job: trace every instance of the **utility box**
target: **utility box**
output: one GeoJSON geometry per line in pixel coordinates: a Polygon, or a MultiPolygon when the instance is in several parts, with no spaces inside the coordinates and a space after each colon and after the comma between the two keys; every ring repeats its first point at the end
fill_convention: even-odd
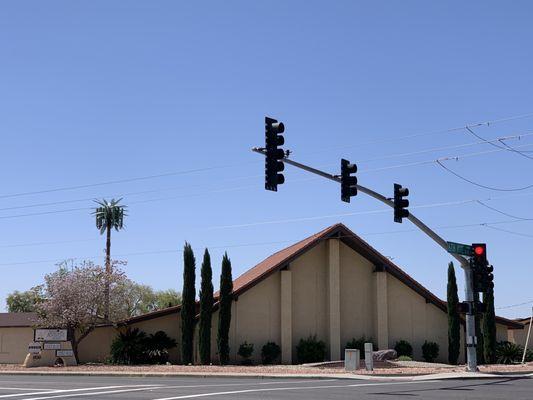
{"type": "Polygon", "coordinates": [[[371,343],[366,343],[364,344],[365,354],[365,366],[367,371],[373,371],[373,344],[371,343]]]}
{"type": "Polygon", "coordinates": [[[357,349],[345,349],[345,370],[348,371],[354,371],[360,368],[360,351],[357,349]]]}

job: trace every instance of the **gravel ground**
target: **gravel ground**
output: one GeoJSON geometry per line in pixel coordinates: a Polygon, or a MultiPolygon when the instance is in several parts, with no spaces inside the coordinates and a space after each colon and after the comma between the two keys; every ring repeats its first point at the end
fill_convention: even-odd
{"type": "MultiPolygon", "coordinates": [[[[272,366],[193,366],[171,365],[125,366],[88,364],[75,367],[43,367],[27,369],[19,365],[5,364],[0,364],[0,372],[24,371],[29,372],[67,372],[126,373],[138,373],[142,374],[150,373],[185,374],[189,373],[198,374],[247,374],[252,375],[285,374],[351,374],[340,368],[324,367],[323,368],[293,365],[287,366],[282,365],[272,366]]],[[[465,366],[445,367],[428,367],[427,363],[418,363],[414,362],[408,367],[387,367],[377,368],[373,371],[358,370],[356,374],[369,375],[420,375],[451,372],[464,372],[465,366]]],[[[491,373],[533,373],[533,363],[528,363],[524,365],[489,365],[480,367],[480,372],[491,373]]]]}

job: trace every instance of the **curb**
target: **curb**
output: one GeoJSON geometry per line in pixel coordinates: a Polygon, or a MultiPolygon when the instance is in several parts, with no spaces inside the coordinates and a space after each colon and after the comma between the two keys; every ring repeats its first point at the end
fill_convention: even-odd
{"type": "Polygon", "coordinates": [[[40,376],[81,376],[114,377],[165,378],[190,377],[199,378],[229,378],[252,379],[299,379],[328,380],[332,379],[345,380],[382,380],[405,381],[455,380],[490,380],[506,378],[513,379],[533,379],[533,373],[530,372],[521,374],[509,373],[495,373],[491,374],[481,373],[449,373],[418,375],[368,375],[324,374],[249,374],[227,373],[196,373],[192,372],[174,373],[142,372],[120,372],[58,371],[0,371],[0,375],[8,375],[13,376],[17,375],[40,376]]]}

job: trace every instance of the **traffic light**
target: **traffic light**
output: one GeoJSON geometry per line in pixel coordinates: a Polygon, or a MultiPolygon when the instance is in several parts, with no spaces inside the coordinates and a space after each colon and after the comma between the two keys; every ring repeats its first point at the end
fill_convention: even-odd
{"type": "Polygon", "coordinates": [[[341,159],[341,200],[345,202],[350,202],[350,198],[357,195],[357,179],[355,176],[351,176],[351,174],[355,174],[357,171],[357,165],[351,163],[345,159],[341,159]]]}
{"type": "Polygon", "coordinates": [[[284,170],[284,165],[283,160],[285,156],[284,150],[278,147],[284,145],[284,137],[280,134],[284,132],[284,124],[274,119],[265,116],[265,147],[266,151],[265,166],[265,190],[277,191],[277,186],[284,183],[284,175],[280,173],[284,170]]]}
{"type": "Polygon", "coordinates": [[[409,205],[409,200],[405,199],[409,194],[408,188],[404,188],[399,184],[394,184],[394,221],[398,223],[402,223],[402,219],[409,217],[410,214],[407,208],[409,205]]]}
{"type": "Polygon", "coordinates": [[[471,263],[473,278],[473,289],[475,293],[486,292],[494,288],[493,266],[488,264],[486,250],[486,244],[482,243],[472,244],[472,252],[471,263]]]}

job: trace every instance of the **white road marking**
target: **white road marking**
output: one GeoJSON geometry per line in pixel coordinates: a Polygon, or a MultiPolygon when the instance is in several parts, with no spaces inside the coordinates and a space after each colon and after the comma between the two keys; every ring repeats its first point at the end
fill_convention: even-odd
{"type": "Polygon", "coordinates": [[[28,387],[24,388],[14,387],[0,387],[0,390],[12,390],[31,391],[35,390],[44,391],[53,391],[58,389],[46,388],[38,388],[28,387]]]}
{"type": "Polygon", "coordinates": [[[192,388],[217,387],[230,386],[247,386],[260,385],[283,384],[289,384],[313,382],[328,382],[335,381],[338,379],[329,379],[325,380],[319,380],[285,381],[266,382],[248,383],[219,384],[197,385],[178,385],[174,386],[160,385],[135,385],[111,387],[107,387],[84,389],[78,389],[59,391],[52,391],[40,393],[29,393],[13,395],[7,395],[13,397],[15,396],[42,395],[49,395],[54,394],[54,396],[48,396],[32,398],[26,398],[22,400],[36,400],[71,397],[85,396],[89,396],[105,394],[121,393],[157,389],[169,389],[192,388]],[[71,392],[83,390],[87,391],[92,390],[115,388],[121,388],[132,387],[135,386],[143,386],[140,388],[129,389],[84,393],[71,393],[71,392]],[[55,394],[67,392],[66,394],[56,395],[55,394]]]}
{"type": "Polygon", "coordinates": [[[11,398],[15,397],[28,396],[39,395],[43,394],[45,395],[53,393],[63,393],[74,392],[95,390],[110,389],[122,388],[131,387],[140,387],[138,386],[147,387],[157,386],[155,385],[122,385],[118,386],[114,386],[98,387],[85,388],[69,389],[46,389],[46,391],[42,391],[30,393],[20,393],[14,394],[0,395],[0,398],[11,398]]]}
{"type": "Polygon", "coordinates": [[[307,379],[309,380],[291,381],[285,381],[263,382],[237,383],[218,384],[196,385],[173,385],[165,386],[165,388],[171,389],[187,388],[210,387],[216,387],[239,386],[249,386],[262,385],[285,384],[310,383],[315,382],[327,382],[338,381],[338,379],[307,379]]]}
{"type": "Polygon", "coordinates": [[[26,398],[23,400],[38,400],[60,398],[72,397],[85,396],[94,396],[108,394],[124,393],[128,392],[143,391],[166,388],[164,386],[149,386],[151,387],[146,387],[130,389],[115,390],[111,390],[96,392],[74,393],[70,393],[59,395],[49,396],[30,398],[26,398]]]}
{"type": "Polygon", "coordinates": [[[252,389],[247,389],[234,391],[220,392],[215,392],[196,394],[185,395],[172,397],[152,399],[155,400],[173,400],[206,397],[227,395],[260,392],[276,391],[297,390],[313,390],[322,389],[345,388],[352,387],[375,386],[401,385],[404,384],[412,384],[431,383],[437,381],[420,381],[416,382],[411,381],[407,382],[397,382],[375,383],[340,385],[307,386],[293,387],[266,388],[252,389]]]}

